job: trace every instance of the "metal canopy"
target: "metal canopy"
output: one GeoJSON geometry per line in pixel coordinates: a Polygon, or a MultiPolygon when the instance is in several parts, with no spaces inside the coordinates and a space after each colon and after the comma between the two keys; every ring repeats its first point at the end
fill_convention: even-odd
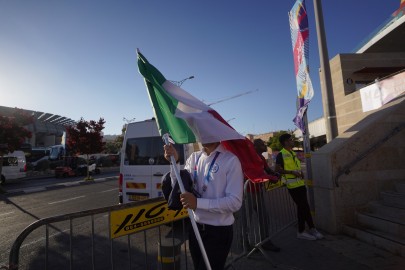
{"type": "MultiPolygon", "coordinates": [[[[65,130],[65,126],[75,124],[75,121],[67,117],[62,116],[38,111],[28,110],[22,110],[27,114],[33,116],[34,120],[32,127],[34,132],[39,133],[61,134],[65,130]]],[[[11,116],[15,108],[10,107],[0,106],[0,115],[11,116]]]]}

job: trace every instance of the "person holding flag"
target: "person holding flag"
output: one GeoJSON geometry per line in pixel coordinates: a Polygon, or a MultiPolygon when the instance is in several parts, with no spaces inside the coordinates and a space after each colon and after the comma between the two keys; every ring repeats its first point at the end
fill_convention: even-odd
{"type": "MultiPolygon", "coordinates": [[[[193,153],[187,160],[184,169],[188,171],[194,183],[194,190],[201,196],[197,197],[192,193],[188,192],[182,193],[180,196],[183,207],[192,209],[197,226],[212,269],[224,269],[227,257],[230,250],[233,238],[233,228],[234,218],[233,214],[239,210],[242,204],[243,194],[243,174],[240,162],[236,156],[226,149],[218,142],[202,144],[204,150],[193,153]]],[[[194,233],[191,229],[189,232],[189,248],[193,261],[194,269],[199,270],[206,269],[198,243],[194,233]]],[[[174,156],[177,161],[178,155],[172,144],[164,146],[166,160],[170,160],[170,156],[174,156]]],[[[177,180],[175,174],[171,172],[172,182],[173,186],[177,180]]]]}
{"type": "Polygon", "coordinates": [[[254,182],[265,182],[273,177],[264,172],[262,162],[260,158],[256,153],[253,143],[235,130],[213,109],[181,88],[165,78],[162,73],[149,63],[145,57],[138,51],[138,64],[139,72],[143,75],[149,96],[161,136],[165,134],[169,134],[174,142],[180,144],[199,142],[204,143],[220,142],[223,147],[236,155],[241,163],[244,175],[254,182]]]}
{"type": "Polygon", "coordinates": [[[186,192],[180,178],[179,170],[174,163],[171,167],[171,176],[175,175],[177,179],[173,179],[172,184],[178,180],[182,192],[181,199],[184,206],[188,211],[195,235],[190,235],[190,251],[192,250],[195,269],[211,269],[209,260],[212,260],[213,269],[223,269],[232,241],[232,225],[234,221],[233,213],[237,211],[242,206],[243,184],[244,176],[255,182],[265,182],[272,178],[264,172],[262,163],[260,158],[256,153],[252,142],[237,132],[213,109],[164,77],[138,50],[138,68],[144,79],[148,93],[157,122],[159,133],[166,140],[165,157],[173,163],[177,160],[177,154],[169,142],[167,134],[176,143],[181,144],[199,142],[203,145],[203,151],[193,153],[187,161],[186,167],[191,174],[201,196],[198,198],[191,193],[186,192]]]}

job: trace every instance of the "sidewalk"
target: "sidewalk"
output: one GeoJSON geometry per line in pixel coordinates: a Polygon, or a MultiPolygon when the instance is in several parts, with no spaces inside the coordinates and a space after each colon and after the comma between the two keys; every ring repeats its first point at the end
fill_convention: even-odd
{"type": "MultiPolygon", "coordinates": [[[[8,196],[12,196],[42,191],[61,188],[69,187],[77,185],[96,183],[111,180],[118,179],[119,171],[119,167],[104,167],[100,169],[101,173],[94,176],[94,180],[90,181],[85,181],[84,178],[74,181],[70,179],[66,178],[66,181],[62,182],[59,181],[54,183],[41,184],[41,183],[28,186],[20,186],[16,185],[12,186],[6,185],[2,186],[3,192],[0,191],[0,194],[4,193],[8,196]],[[116,176],[101,176],[105,172],[116,172],[116,176]]],[[[55,176],[53,171],[47,171],[49,172],[38,173],[27,175],[27,177],[23,178],[24,181],[37,180],[48,178],[54,178],[55,176]]]]}
{"type": "MultiPolygon", "coordinates": [[[[265,252],[278,269],[311,270],[378,270],[399,270],[405,269],[405,258],[400,257],[362,242],[356,239],[343,235],[331,235],[325,234],[325,239],[315,241],[301,240],[296,238],[296,228],[293,226],[280,233],[272,239],[272,242],[281,248],[280,253],[265,252]]],[[[235,269],[247,269],[264,270],[272,269],[272,266],[258,250],[252,256],[238,260],[234,265],[235,269]]]]}
{"type": "MultiPolygon", "coordinates": [[[[55,177],[55,173],[54,170],[49,170],[41,172],[37,171],[29,171],[27,172],[27,176],[23,179],[33,179],[46,178],[55,177]]],[[[111,167],[98,167],[96,168],[100,169],[100,173],[107,172],[119,172],[119,166],[115,166],[111,167]]]]}

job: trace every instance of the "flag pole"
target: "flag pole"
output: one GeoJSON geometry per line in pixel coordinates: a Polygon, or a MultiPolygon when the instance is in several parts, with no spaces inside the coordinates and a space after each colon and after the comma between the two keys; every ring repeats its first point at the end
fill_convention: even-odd
{"type": "MultiPolygon", "coordinates": [[[[195,235],[201,251],[207,270],[211,270],[211,268],[208,257],[205,250],[196,222],[194,218],[193,210],[189,208],[188,207],[188,212],[195,235]]],[[[179,185],[181,193],[185,193],[185,189],[177,166],[176,165],[176,161],[174,156],[170,156],[172,167],[177,179],[177,181],[179,185]]],[[[167,133],[162,136],[164,141],[166,145],[170,145],[169,138],[169,133],[168,135],[167,133]]]]}
{"type": "Polygon", "coordinates": [[[305,132],[303,132],[303,144],[305,160],[306,172],[306,177],[307,181],[305,181],[305,182],[307,189],[309,199],[310,209],[312,213],[312,215],[315,215],[314,189],[313,185],[312,166],[311,155],[310,138],[307,115],[308,107],[304,114],[303,120],[305,125],[305,132]]]}

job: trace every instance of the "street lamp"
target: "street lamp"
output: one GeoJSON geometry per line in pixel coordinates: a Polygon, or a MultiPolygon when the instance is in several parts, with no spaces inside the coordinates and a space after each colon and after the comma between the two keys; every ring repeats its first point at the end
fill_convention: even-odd
{"type": "Polygon", "coordinates": [[[134,121],[136,118],[128,119],[124,117],[123,116],[123,121],[124,121],[128,124],[134,121]]]}
{"type": "Polygon", "coordinates": [[[170,81],[180,87],[186,80],[193,79],[194,77],[195,76],[191,76],[189,77],[188,77],[179,81],[174,81],[170,80],[170,81]]]}

